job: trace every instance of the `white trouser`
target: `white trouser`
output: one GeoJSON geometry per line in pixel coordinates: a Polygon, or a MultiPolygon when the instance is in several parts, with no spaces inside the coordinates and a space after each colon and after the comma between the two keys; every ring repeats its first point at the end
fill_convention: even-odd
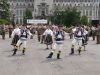
{"type": "Polygon", "coordinates": [[[59,44],[58,43],[54,43],[53,48],[53,49],[58,51],[62,51],[63,43],[59,44]]]}
{"type": "Polygon", "coordinates": [[[26,45],[27,41],[25,40],[19,39],[17,43],[18,48],[22,42],[23,49],[24,48],[26,48],[26,45]]]}
{"type": "Polygon", "coordinates": [[[72,42],[73,45],[78,45],[80,48],[82,45],[82,38],[79,38],[75,37],[72,42]]]}

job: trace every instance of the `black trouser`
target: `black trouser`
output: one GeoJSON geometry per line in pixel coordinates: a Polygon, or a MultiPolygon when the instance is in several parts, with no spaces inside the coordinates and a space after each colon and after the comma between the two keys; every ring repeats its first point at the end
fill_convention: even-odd
{"type": "Polygon", "coordinates": [[[93,40],[95,40],[95,35],[92,35],[93,40]]]}
{"type": "Polygon", "coordinates": [[[41,35],[38,35],[38,41],[40,42],[41,39],[41,35]]]}
{"type": "Polygon", "coordinates": [[[11,38],[11,36],[12,32],[9,32],[9,38],[11,38]]]}
{"type": "Polygon", "coordinates": [[[44,43],[45,41],[45,35],[42,35],[41,43],[44,43]]]}
{"type": "Polygon", "coordinates": [[[5,40],[5,33],[2,34],[2,39],[5,40]]]}

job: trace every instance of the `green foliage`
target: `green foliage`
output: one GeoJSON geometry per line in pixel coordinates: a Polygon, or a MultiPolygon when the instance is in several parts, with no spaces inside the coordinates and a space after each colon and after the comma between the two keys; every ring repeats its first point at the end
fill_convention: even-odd
{"type": "Polygon", "coordinates": [[[62,23],[62,20],[64,13],[62,10],[61,12],[59,8],[56,8],[53,14],[53,16],[51,16],[51,22],[58,25],[62,23]]]}
{"type": "Polygon", "coordinates": [[[68,27],[72,25],[74,26],[79,24],[80,22],[80,12],[78,12],[76,8],[69,8],[65,10],[66,15],[65,13],[64,25],[66,25],[68,27]]]}
{"type": "Polygon", "coordinates": [[[81,24],[88,25],[89,21],[88,23],[88,18],[86,16],[82,16],[80,19],[81,24]]]}
{"type": "Polygon", "coordinates": [[[32,19],[33,18],[32,15],[32,11],[30,9],[26,9],[26,11],[24,13],[24,23],[26,24],[27,19],[32,19]]]}
{"type": "Polygon", "coordinates": [[[86,25],[91,26],[92,24],[92,20],[89,20],[88,24],[86,25]]]}
{"type": "Polygon", "coordinates": [[[72,25],[77,25],[80,21],[80,12],[78,12],[76,8],[68,8],[66,9],[56,8],[54,12],[52,17],[51,18],[51,22],[55,24],[63,24],[67,27],[71,26],[72,25]]]}
{"type": "Polygon", "coordinates": [[[8,3],[8,0],[0,0],[0,7],[3,11],[2,12],[1,18],[4,19],[9,20],[10,16],[9,17],[10,13],[9,9],[10,7],[8,3]]]}
{"type": "Polygon", "coordinates": [[[32,19],[33,18],[32,15],[32,11],[30,9],[26,9],[26,11],[24,13],[24,18],[28,19],[32,19]]]}
{"type": "Polygon", "coordinates": [[[8,25],[6,24],[10,24],[10,21],[4,19],[0,19],[0,25],[4,24],[8,25]]]}

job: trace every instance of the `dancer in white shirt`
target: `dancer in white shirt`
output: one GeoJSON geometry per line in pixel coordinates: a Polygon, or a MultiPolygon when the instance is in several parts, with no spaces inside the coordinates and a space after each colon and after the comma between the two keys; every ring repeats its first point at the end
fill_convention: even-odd
{"type": "Polygon", "coordinates": [[[86,29],[85,31],[81,26],[79,27],[78,27],[75,29],[74,29],[73,33],[74,31],[74,36],[71,47],[71,54],[70,52],[71,55],[74,54],[74,49],[75,45],[78,45],[78,49],[79,55],[80,55],[82,47],[82,40],[87,33],[86,29]]]}
{"type": "Polygon", "coordinates": [[[19,39],[20,32],[19,34],[20,30],[19,25],[17,24],[15,29],[13,31],[11,35],[12,39],[11,45],[15,46],[14,47],[14,49],[16,45],[19,39]]]}
{"type": "Polygon", "coordinates": [[[28,35],[32,36],[32,35],[28,29],[27,31],[26,25],[23,25],[19,32],[18,31],[19,36],[20,36],[18,41],[16,45],[16,49],[15,47],[13,55],[15,55],[17,51],[19,46],[20,46],[21,43],[23,46],[22,54],[24,55],[25,54],[26,46],[28,35]]]}
{"type": "Polygon", "coordinates": [[[47,58],[52,58],[53,55],[56,50],[57,50],[57,59],[61,59],[60,58],[61,53],[64,40],[65,32],[63,30],[63,26],[58,26],[58,29],[54,32],[55,36],[55,44],[54,42],[55,46],[54,44],[55,48],[53,48],[53,49],[50,53],[47,58]]]}
{"type": "Polygon", "coordinates": [[[53,32],[48,25],[47,28],[43,34],[45,37],[45,43],[47,46],[46,50],[47,49],[49,49],[49,47],[48,47],[50,44],[52,50],[53,37],[53,32]]]}

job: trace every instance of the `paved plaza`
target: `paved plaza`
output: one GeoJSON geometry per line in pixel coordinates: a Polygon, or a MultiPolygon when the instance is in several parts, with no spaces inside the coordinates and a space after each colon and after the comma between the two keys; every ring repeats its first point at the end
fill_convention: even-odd
{"type": "Polygon", "coordinates": [[[56,57],[56,53],[52,59],[46,59],[51,50],[46,50],[45,47],[47,47],[43,44],[41,44],[37,41],[37,37],[35,36],[34,35],[34,39],[29,39],[28,42],[27,51],[25,55],[21,55],[21,51],[19,50],[15,56],[10,56],[12,55],[12,51],[13,47],[10,45],[11,41],[11,39],[6,38],[6,40],[2,40],[0,37],[0,75],[100,75],[100,45],[98,45],[97,46],[96,41],[92,41],[90,37],[90,40],[86,48],[87,51],[83,51],[81,55],[77,55],[78,53],[76,49],[75,55],[69,55],[70,51],[71,40],[67,37],[66,37],[63,48],[61,58],[63,59],[57,60],[56,57]]]}

